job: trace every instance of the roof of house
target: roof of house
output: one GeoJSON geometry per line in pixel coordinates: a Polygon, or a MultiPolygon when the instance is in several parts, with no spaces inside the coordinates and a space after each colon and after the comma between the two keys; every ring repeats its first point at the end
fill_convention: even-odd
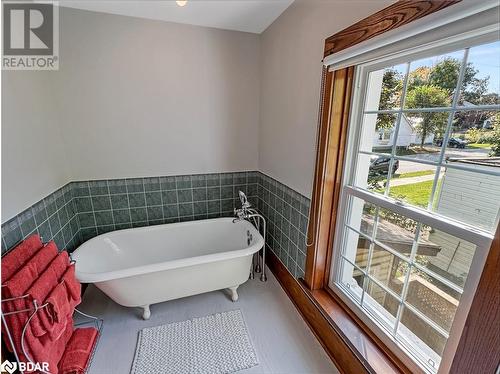
{"type": "MultiPolygon", "coordinates": [[[[376,240],[403,254],[409,254],[411,251],[415,234],[412,232],[398,225],[386,220],[378,220],[377,227],[376,240]]],[[[418,247],[418,253],[421,255],[436,256],[441,249],[440,246],[423,237],[420,237],[418,247]]],[[[370,216],[364,215],[361,222],[361,232],[368,232],[368,228],[373,227],[374,222],[374,218],[370,216]]]]}
{"type": "Polygon", "coordinates": [[[500,167],[500,157],[486,157],[482,158],[448,158],[447,161],[450,162],[457,162],[469,164],[479,165],[493,167],[500,167]]]}

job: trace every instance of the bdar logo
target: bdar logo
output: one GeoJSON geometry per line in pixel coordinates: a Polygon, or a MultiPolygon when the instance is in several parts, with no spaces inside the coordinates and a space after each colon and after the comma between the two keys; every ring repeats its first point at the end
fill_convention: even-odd
{"type": "Polygon", "coordinates": [[[2,374],[6,373],[13,374],[18,369],[23,372],[49,372],[49,362],[40,362],[42,363],[36,362],[37,363],[29,362],[22,362],[18,363],[14,362],[10,362],[9,360],[5,360],[0,366],[0,371],[2,374]]]}
{"type": "Polygon", "coordinates": [[[8,361],[9,360],[5,360],[0,366],[0,372],[3,373],[7,373],[12,374],[16,371],[17,367],[17,363],[8,361]]]}

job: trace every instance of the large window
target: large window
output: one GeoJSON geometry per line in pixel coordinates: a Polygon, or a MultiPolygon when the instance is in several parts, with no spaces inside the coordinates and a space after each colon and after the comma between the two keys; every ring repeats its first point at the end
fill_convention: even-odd
{"type": "Polygon", "coordinates": [[[357,68],[353,110],[351,117],[344,179],[331,276],[330,287],[349,303],[360,317],[380,335],[382,339],[426,371],[435,372],[450,353],[449,343],[460,333],[472,293],[499,220],[500,202],[500,41],[472,45],[449,52],[445,46],[382,62],[374,62],[357,68]]]}

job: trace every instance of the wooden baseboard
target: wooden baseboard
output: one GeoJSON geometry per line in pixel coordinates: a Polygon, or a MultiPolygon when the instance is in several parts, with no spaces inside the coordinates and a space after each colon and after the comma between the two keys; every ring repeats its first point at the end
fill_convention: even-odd
{"type": "Polygon", "coordinates": [[[306,286],[292,276],[281,262],[270,250],[266,258],[266,263],[277,279],[299,312],[340,372],[348,374],[373,373],[402,373],[368,336],[362,336],[363,352],[359,351],[345,334],[346,330],[352,332],[354,336],[359,333],[359,329],[354,328],[356,322],[351,319],[345,311],[337,310],[337,317],[343,319],[348,327],[341,330],[320,306],[306,286]]]}

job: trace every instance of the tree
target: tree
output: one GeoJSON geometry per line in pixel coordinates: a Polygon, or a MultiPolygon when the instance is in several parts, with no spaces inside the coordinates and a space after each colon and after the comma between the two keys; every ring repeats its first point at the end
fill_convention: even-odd
{"type": "MultiPolygon", "coordinates": [[[[402,85],[402,81],[400,73],[392,69],[388,69],[384,72],[383,79],[380,99],[379,108],[381,110],[388,110],[398,106],[402,85]]],[[[395,117],[391,114],[381,114],[377,116],[376,129],[390,128],[394,125],[395,117]]]]}
{"type": "Polygon", "coordinates": [[[493,139],[491,149],[491,151],[489,155],[493,157],[500,157],[500,114],[496,113],[494,120],[494,128],[493,139]]]}
{"type": "MultiPolygon", "coordinates": [[[[447,91],[442,88],[430,85],[424,85],[413,88],[413,89],[407,93],[406,103],[407,108],[424,108],[441,107],[450,105],[450,100],[447,91]]],[[[408,116],[413,117],[418,117],[423,118],[416,128],[416,129],[421,138],[421,147],[423,147],[426,138],[429,134],[438,132],[443,133],[448,115],[447,113],[435,112],[424,112],[422,113],[409,113],[408,116]]]]}
{"type": "MultiPolygon", "coordinates": [[[[432,85],[440,87],[448,91],[451,96],[454,93],[459,77],[461,66],[461,62],[460,60],[448,57],[436,64],[430,71],[428,83],[432,85]]],[[[465,69],[464,76],[462,83],[463,93],[464,97],[471,93],[482,95],[486,93],[489,77],[482,79],[477,78],[478,70],[473,67],[472,63],[468,63],[465,69]]]]}
{"type": "Polygon", "coordinates": [[[427,66],[423,66],[417,68],[410,72],[408,82],[408,91],[409,91],[417,87],[422,86],[428,84],[429,76],[431,72],[432,68],[427,66]]]}

